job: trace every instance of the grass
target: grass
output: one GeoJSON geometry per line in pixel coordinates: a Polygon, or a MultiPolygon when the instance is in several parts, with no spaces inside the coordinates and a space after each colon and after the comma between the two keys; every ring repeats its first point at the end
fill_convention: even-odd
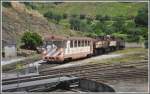
{"type": "Polygon", "coordinates": [[[134,16],[136,15],[138,10],[146,4],[147,3],[121,3],[117,2],[113,3],[114,2],[104,3],[105,2],[97,3],[83,3],[75,2],[77,3],[72,3],[66,2],[68,3],[63,3],[56,5],[52,3],[45,4],[43,5],[39,3],[34,4],[37,6],[37,10],[41,13],[43,14],[44,13],[48,11],[50,11],[60,14],[66,13],[70,15],[71,14],[75,14],[79,15],[80,14],[93,15],[91,16],[98,14],[103,15],[107,15],[112,16],[112,17],[121,15],[124,16],[134,16]]]}
{"type": "Polygon", "coordinates": [[[39,55],[36,55],[28,57],[24,60],[17,62],[9,64],[2,66],[2,71],[4,72],[8,72],[13,70],[13,71],[17,69],[16,65],[17,67],[17,65],[24,66],[25,65],[33,62],[41,59],[41,55],[37,54],[39,55]]]}
{"type": "Polygon", "coordinates": [[[117,54],[121,54],[134,53],[148,53],[148,50],[144,48],[127,48],[123,50],[119,50],[111,53],[117,54]]]}
{"type": "MultiPolygon", "coordinates": [[[[32,4],[37,7],[35,9],[39,12],[44,15],[46,12],[50,11],[55,14],[55,13],[60,15],[67,14],[68,14],[68,16],[74,15],[74,14],[79,16],[81,14],[89,15],[93,17],[97,15],[106,15],[113,18],[113,17],[124,16],[128,18],[131,18],[136,16],[139,10],[140,9],[146,5],[148,3],[139,3],[135,2],[129,3],[113,2],[109,2],[89,3],[83,3],[75,2],[73,3],[69,2],[58,4],[57,5],[53,3],[49,2],[51,3],[32,3],[32,4]]],[[[80,34],[83,36],[87,34],[81,34],[85,32],[80,33],[76,32],[74,33],[69,31],[70,26],[69,22],[69,18],[65,19],[60,20],[59,25],[63,27],[65,27],[54,31],[53,33],[57,34],[62,35],[80,36],[80,34]],[[58,31],[61,30],[61,32],[58,31]]],[[[113,23],[113,21],[108,21],[107,24],[109,26],[111,26],[113,23]]],[[[135,22],[132,20],[128,20],[127,19],[126,24],[130,22],[135,22]]],[[[50,24],[53,23],[52,20],[49,20],[50,24]]]]}
{"type": "Polygon", "coordinates": [[[125,54],[121,57],[108,59],[107,60],[99,61],[96,60],[92,62],[89,63],[93,64],[98,63],[106,64],[121,63],[134,62],[138,62],[144,60],[148,60],[148,50],[143,48],[128,48],[128,49],[116,51],[117,52],[113,52],[113,54],[125,54]]]}
{"type": "MultiPolygon", "coordinates": [[[[29,12],[37,16],[33,17],[31,15],[30,16],[28,12],[22,11],[22,13],[18,12],[17,11],[22,8],[20,8],[16,11],[15,9],[11,8],[10,9],[4,8],[3,9],[5,16],[3,18],[3,26],[4,30],[5,33],[3,34],[4,38],[8,39],[7,37],[11,37],[10,39],[16,39],[14,40],[20,39],[20,35],[22,35],[22,32],[30,30],[33,31],[37,32],[41,34],[46,33],[67,36],[81,36],[88,35],[84,32],[80,32],[76,31],[75,32],[71,32],[69,24],[68,19],[65,19],[61,20],[59,25],[52,22],[53,21],[47,21],[50,23],[46,23],[48,22],[42,19],[44,18],[38,16],[37,12],[35,11],[30,11],[33,10],[28,7],[30,6],[27,6],[29,12]],[[14,33],[6,32],[5,31],[14,31],[14,33]],[[13,24],[15,21],[17,25],[13,24]],[[45,26],[43,26],[41,28],[41,24],[45,26]],[[8,25],[11,24],[11,27],[8,25]],[[12,27],[14,27],[13,30],[12,29],[12,27]],[[11,36],[16,36],[14,37],[11,36]],[[31,20],[30,18],[31,16],[31,20]],[[40,21],[40,25],[39,23],[40,21]]],[[[65,13],[69,14],[67,15],[78,14],[76,15],[83,14],[95,16],[96,14],[112,16],[120,16],[120,15],[128,17],[131,16],[135,16],[140,8],[141,8],[147,3],[118,3],[120,2],[112,3],[113,2],[105,3],[72,3],[66,2],[68,3],[63,3],[56,5],[53,3],[31,3],[36,6],[36,10],[42,14],[42,15],[49,10],[53,12],[61,15],[65,13]]],[[[114,22],[108,22],[109,26],[110,25],[114,22]]]]}

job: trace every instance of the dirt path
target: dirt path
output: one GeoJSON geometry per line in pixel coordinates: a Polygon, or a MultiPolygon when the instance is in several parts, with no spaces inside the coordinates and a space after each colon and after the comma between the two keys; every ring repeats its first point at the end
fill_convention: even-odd
{"type": "Polygon", "coordinates": [[[24,57],[18,57],[20,58],[15,58],[8,60],[2,60],[1,64],[4,65],[5,65],[17,62],[27,59],[24,57]]]}

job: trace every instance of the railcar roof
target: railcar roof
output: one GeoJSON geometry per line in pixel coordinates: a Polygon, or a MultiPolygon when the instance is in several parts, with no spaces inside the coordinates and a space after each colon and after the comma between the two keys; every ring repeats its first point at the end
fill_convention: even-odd
{"type": "Polygon", "coordinates": [[[93,38],[87,37],[67,37],[61,36],[51,35],[47,35],[49,36],[46,36],[45,35],[44,40],[95,40],[93,38]]]}

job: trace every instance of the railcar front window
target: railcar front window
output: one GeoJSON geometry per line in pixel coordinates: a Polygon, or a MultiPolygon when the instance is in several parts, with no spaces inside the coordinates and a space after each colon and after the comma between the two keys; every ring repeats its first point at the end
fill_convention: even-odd
{"type": "Polygon", "coordinates": [[[61,48],[64,47],[63,42],[64,41],[46,41],[46,47],[49,46],[61,48]]]}

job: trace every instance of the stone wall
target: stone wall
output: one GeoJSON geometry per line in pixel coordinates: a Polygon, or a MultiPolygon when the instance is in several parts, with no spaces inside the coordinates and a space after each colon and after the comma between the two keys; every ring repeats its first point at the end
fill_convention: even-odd
{"type": "Polygon", "coordinates": [[[130,43],[126,42],[125,45],[126,48],[140,48],[138,47],[143,48],[145,47],[144,44],[145,43],[140,43],[132,42],[130,43]]]}

